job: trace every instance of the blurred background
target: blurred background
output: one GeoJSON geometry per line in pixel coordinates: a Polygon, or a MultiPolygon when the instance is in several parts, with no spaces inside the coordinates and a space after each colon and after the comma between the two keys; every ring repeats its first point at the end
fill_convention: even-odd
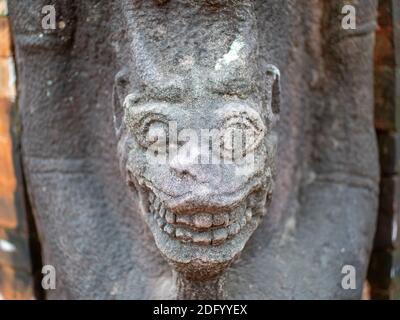
{"type": "Polygon", "coordinates": [[[12,42],[10,35],[10,29],[7,14],[6,0],[0,0],[0,299],[30,299],[34,298],[33,266],[31,256],[31,243],[27,211],[25,206],[23,182],[19,162],[19,155],[17,139],[18,127],[15,104],[16,100],[15,83],[15,74],[13,60],[12,42]]]}
{"type": "MultiPolygon", "coordinates": [[[[379,0],[378,25],[376,32],[375,63],[375,125],[380,152],[381,178],[379,208],[379,215],[374,245],[369,268],[368,278],[365,284],[363,299],[400,299],[400,238],[398,229],[400,220],[400,0],[379,0]]],[[[23,176],[20,165],[19,132],[15,71],[14,72],[12,42],[7,12],[6,0],[0,0],[0,299],[39,299],[44,296],[40,288],[41,270],[40,244],[36,236],[35,227],[26,198],[23,176]]]]}

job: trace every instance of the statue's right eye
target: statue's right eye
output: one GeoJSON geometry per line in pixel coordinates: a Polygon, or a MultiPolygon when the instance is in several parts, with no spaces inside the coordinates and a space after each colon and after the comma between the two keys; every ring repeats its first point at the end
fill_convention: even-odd
{"type": "Polygon", "coordinates": [[[158,147],[167,146],[168,140],[168,122],[164,115],[154,114],[147,116],[143,117],[140,121],[134,124],[133,130],[137,139],[138,143],[144,148],[148,148],[153,145],[157,145],[158,147]]]}

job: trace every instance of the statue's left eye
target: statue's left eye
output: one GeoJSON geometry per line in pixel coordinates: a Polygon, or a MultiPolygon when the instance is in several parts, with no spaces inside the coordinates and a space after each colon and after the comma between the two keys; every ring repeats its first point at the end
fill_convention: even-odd
{"type": "Polygon", "coordinates": [[[253,150],[258,146],[264,135],[264,126],[260,118],[250,117],[245,113],[239,113],[241,114],[236,114],[224,120],[220,133],[220,146],[224,157],[228,157],[232,159],[237,159],[237,157],[242,157],[253,150]]]}

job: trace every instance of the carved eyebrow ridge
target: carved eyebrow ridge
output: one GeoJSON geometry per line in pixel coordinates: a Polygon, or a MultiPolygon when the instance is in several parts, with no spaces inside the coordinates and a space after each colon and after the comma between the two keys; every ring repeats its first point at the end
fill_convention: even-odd
{"type": "Polygon", "coordinates": [[[140,118],[146,115],[153,115],[162,116],[166,118],[170,118],[170,115],[177,112],[182,113],[182,109],[178,107],[171,105],[165,102],[150,102],[142,103],[138,102],[135,106],[127,104],[127,119],[131,119],[131,120],[140,118]]]}
{"type": "Polygon", "coordinates": [[[183,102],[186,91],[186,89],[183,85],[180,80],[167,83],[159,82],[155,83],[155,85],[149,86],[146,95],[147,99],[151,99],[156,100],[162,102],[172,102],[174,103],[183,102]]]}
{"type": "Polygon", "coordinates": [[[246,97],[253,93],[255,90],[253,83],[247,79],[233,77],[235,78],[221,79],[209,79],[207,85],[208,89],[210,92],[223,95],[236,96],[241,98],[246,97]]]}

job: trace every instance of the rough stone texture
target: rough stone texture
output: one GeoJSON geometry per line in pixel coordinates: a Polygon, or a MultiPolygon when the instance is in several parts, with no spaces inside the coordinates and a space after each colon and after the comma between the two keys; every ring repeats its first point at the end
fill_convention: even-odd
{"type": "Polygon", "coordinates": [[[151,2],[127,4],[123,9],[124,18],[137,31],[128,34],[124,43],[131,44],[118,53],[117,62],[125,61],[127,56],[131,58],[116,76],[114,94],[114,114],[122,176],[132,190],[132,197],[137,197],[141,207],[141,214],[150,228],[158,248],[177,273],[177,298],[201,298],[214,297],[216,278],[224,277],[223,273],[237,257],[269,208],[275,170],[276,128],[279,106],[279,70],[270,64],[262,65],[258,60],[257,24],[253,3],[245,1],[236,4],[226,3],[219,10],[206,3],[188,6],[186,15],[181,15],[179,10],[185,2],[176,1],[159,8],[151,2]],[[150,155],[149,148],[153,146],[147,135],[155,134],[157,129],[169,132],[169,150],[150,155]],[[231,130],[238,130],[243,127],[255,138],[242,149],[242,143],[231,146],[223,138],[231,130]],[[208,145],[202,149],[197,140],[204,138],[201,130],[219,130],[214,135],[221,153],[208,145]],[[183,129],[190,129],[196,136],[175,152],[172,148],[185,140],[183,129]],[[230,151],[237,154],[232,164],[225,161],[230,151]],[[192,158],[187,157],[183,150],[191,148],[192,158]],[[171,122],[175,120],[178,132],[174,133],[171,122]],[[165,164],[160,163],[162,156],[168,157],[165,164]],[[203,283],[212,279],[209,289],[203,283]],[[229,217],[221,227],[219,220],[224,220],[229,217]],[[193,287],[192,282],[202,284],[193,287]],[[178,135],[175,143],[173,135],[178,135]]]}
{"type": "MultiPolygon", "coordinates": [[[[375,227],[378,187],[378,155],[373,124],[373,54],[376,1],[350,1],[357,8],[357,31],[341,30],[341,11],[344,1],[293,0],[249,1],[127,1],[29,1],[16,0],[9,4],[16,47],[19,82],[23,157],[29,192],[43,246],[44,262],[56,266],[58,289],[47,293],[49,298],[241,298],[245,299],[282,298],[360,298],[375,227]],[[211,83],[215,93],[237,95],[246,88],[246,80],[258,87],[261,99],[267,99],[269,84],[262,78],[271,63],[281,71],[281,99],[276,179],[272,202],[261,223],[239,255],[221,278],[208,279],[204,274],[198,279],[176,275],[157,249],[152,233],[142,218],[144,200],[129,190],[119,172],[117,149],[118,138],[114,131],[112,93],[115,82],[132,94],[138,87],[166,104],[165,110],[177,115],[170,106],[183,86],[191,84],[183,97],[204,99],[199,105],[193,104],[190,115],[193,120],[196,112],[207,120],[212,95],[204,95],[202,78],[230,49],[233,42],[242,34],[250,50],[241,60],[248,68],[218,76],[211,83]],[[42,5],[55,3],[59,19],[65,22],[67,28],[44,32],[40,27],[42,5]],[[355,265],[357,272],[357,290],[341,289],[343,264],[355,265]],[[190,77],[182,80],[174,75],[179,72],[190,77]]],[[[169,192],[178,192],[184,185],[174,184],[169,192]]],[[[117,107],[116,126],[120,125],[117,107]]],[[[158,240],[158,248],[166,242],[158,240]]]]}

